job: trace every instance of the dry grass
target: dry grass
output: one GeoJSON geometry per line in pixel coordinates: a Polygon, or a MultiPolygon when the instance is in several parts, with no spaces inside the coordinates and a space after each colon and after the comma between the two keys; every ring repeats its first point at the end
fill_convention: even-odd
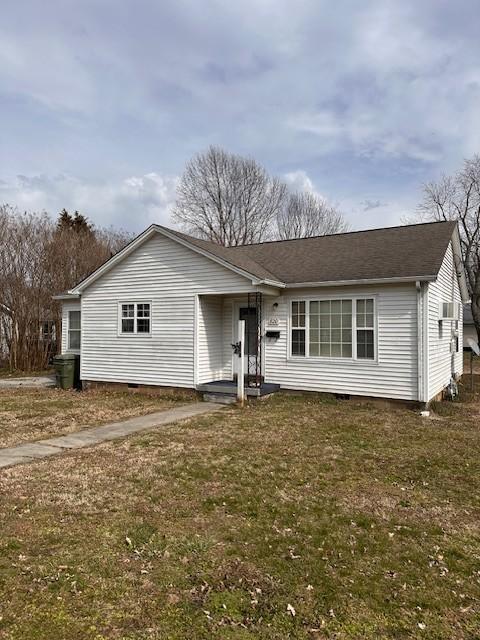
{"type": "Polygon", "coordinates": [[[42,370],[32,371],[26,371],[12,370],[5,368],[0,368],[0,378],[13,378],[27,377],[46,376],[50,376],[54,374],[53,369],[42,370]]]}
{"type": "MultiPolygon", "coordinates": [[[[471,352],[472,351],[468,350],[464,352],[464,375],[469,376],[470,370],[471,356],[471,352]]],[[[473,361],[473,370],[475,374],[480,374],[480,357],[475,355],[474,354],[473,361]]]]}
{"type": "Polygon", "coordinates": [[[0,638],[39,640],[282,639],[459,639],[480,637],[480,442],[478,411],[480,381],[477,377],[477,394],[464,394],[460,403],[437,405],[434,419],[424,419],[412,411],[317,397],[278,396],[245,409],[228,408],[225,412],[2,472],[0,500],[0,638]]]}
{"type": "Polygon", "coordinates": [[[186,403],[194,397],[188,392],[172,391],[161,395],[119,391],[93,390],[84,392],[66,391],[59,389],[20,389],[0,389],[0,447],[12,446],[24,442],[42,439],[56,435],[62,435],[76,431],[86,426],[93,426],[157,411],[169,408],[179,403],[186,403]]]}

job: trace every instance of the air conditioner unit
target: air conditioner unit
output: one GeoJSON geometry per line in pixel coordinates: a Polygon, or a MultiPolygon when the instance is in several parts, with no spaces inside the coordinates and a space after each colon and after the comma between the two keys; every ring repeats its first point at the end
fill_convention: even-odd
{"type": "Polygon", "coordinates": [[[459,319],[459,304],[455,302],[439,302],[439,321],[450,320],[454,321],[459,319]]]}

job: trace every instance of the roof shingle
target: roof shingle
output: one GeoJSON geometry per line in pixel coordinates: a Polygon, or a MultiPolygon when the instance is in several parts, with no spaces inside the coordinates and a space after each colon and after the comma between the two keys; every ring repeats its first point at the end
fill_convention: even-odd
{"type": "Polygon", "coordinates": [[[456,222],[446,221],[361,231],[309,238],[269,242],[235,247],[224,247],[205,240],[201,240],[173,230],[167,230],[194,245],[261,279],[279,281],[287,284],[320,282],[338,282],[394,278],[405,279],[433,277],[437,275],[456,226],[456,222]]]}

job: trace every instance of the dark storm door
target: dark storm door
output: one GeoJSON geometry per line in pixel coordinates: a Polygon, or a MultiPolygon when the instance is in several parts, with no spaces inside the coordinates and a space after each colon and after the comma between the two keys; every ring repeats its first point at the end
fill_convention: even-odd
{"type": "Polygon", "coordinates": [[[239,320],[245,320],[245,356],[257,356],[258,346],[257,312],[256,308],[241,307],[239,310],[239,320]]]}

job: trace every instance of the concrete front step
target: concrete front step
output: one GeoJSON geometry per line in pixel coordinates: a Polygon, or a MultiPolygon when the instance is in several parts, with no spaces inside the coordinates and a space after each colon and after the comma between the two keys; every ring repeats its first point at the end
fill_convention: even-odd
{"type": "Polygon", "coordinates": [[[219,404],[223,404],[227,405],[230,404],[234,404],[238,401],[236,395],[231,394],[213,393],[203,393],[203,401],[208,402],[219,404]]]}

